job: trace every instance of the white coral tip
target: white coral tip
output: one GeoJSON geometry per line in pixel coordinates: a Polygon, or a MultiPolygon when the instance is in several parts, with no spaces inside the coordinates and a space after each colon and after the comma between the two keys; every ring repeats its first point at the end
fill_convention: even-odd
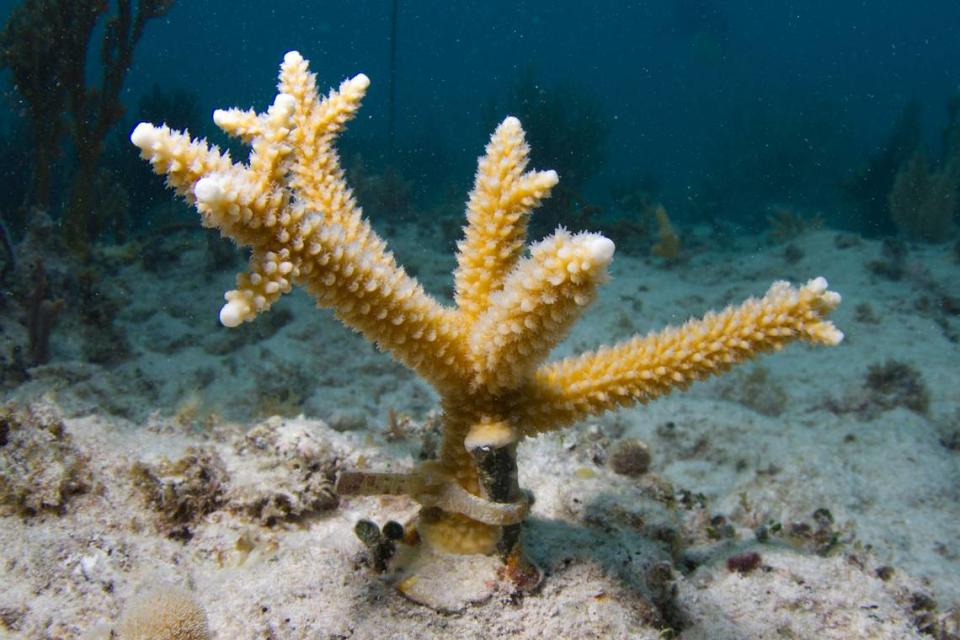
{"type": "Polygon", "coordinates": [[[219,314],[219,321],[226,327],[231,328],[241,325],[249,311],[248,305],[242,301],[238,300],[231,300],[222,307],[219,314]]]}
{"type": "Polygon", "coordinates": [[[370,83],[370,78],[365,74],[361,73],[353,77],[352,82],[357,88],[361,90],[365,90],[369,87],[370,83]]]}
{"type": "Polygon", "coordinates": [[[587,254],[592,262],[597,265],[606,266],[611,262],[615,249],[615,243],[610,239],[598,234],[591,234],[586,240],[584,244],[587,254]]]}
{"type": "Polygon", "coordinates": [[[808,289],[815,294],[821,294],[825,292],[828,287],[828,282],[823,276],[812,279],[807,285],[808,289]]]}
{"type": "Polygon", "coordinates": [[[236,121],[236,119],[230,117],[230,113],[228,110],[220,109],[216,109],[213,113],[213,120],[216,125],[222,129],[236,121]]]}
{"type": "Polygon", "coordinates": [[[296,100],[292,95],[284,93],[279,93],[274,100],[274,106],[283,113],[288,115],[294,112],[296,105],[296,100]]]}
{"type": "Polygon", "coordinates": [[[131,142],[140,149],[145,150],[152,148],[158,139],[157,128],[149,122],[140,122],[132,131],[130,137],[131,142]]]}
{"type": "Polygon", "coordinates": [[[198,201],[210,204],[222,200],[224,193],[219,181],[215,178],[211,177],[204,177],[197,182],[194,188],[194,193],[198,201]]]}
{"type": "Polygon", "coordinates": [[[507,116],[503,121],[500,126],[502,128],[516,129],[520,129],[521,125],[520,121],[517,117],[513,116],[507,116]]]}
{"type": "Polygon", "coordinates": [[[299,52],[295,50],[287,52],[284,56],[284,64],[290,65],[295,64],[300,62],[304,59],[299,52]]]}

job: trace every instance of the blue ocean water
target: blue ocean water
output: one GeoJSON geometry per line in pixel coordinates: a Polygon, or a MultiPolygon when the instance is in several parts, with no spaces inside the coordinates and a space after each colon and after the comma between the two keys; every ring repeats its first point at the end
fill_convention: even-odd
{"type": "MultiPolygon", "coordinates": [[[[960,7],[948,0],[923,5],[886,0],[865,3],[680,0],[603,3],[587,10],[579,3],[492,2],[488,3],[396,2],[395,23],[392,2],[364,1],[305,3],[207,2],[176,4],[166,17],[150,22],[135,51],[121,97],[126,110],[123,126],[132,126],[140,98],[156,85],[168,91],[185,90],[193,94],[201,123],[214,108],[236,105],[261,107],[270,101],[277,66],[286,50],[298,49],[311,61],[324,87],[360,71],[371,77],[372,85],[360,120],[350,130],[353,140],[367,140],[380,157],[391,117],[388,111],[389,86],[394,85],[396,145],[409,159],[405,172],[415,178],[420,191],[436,191],[452,180],[468,188],[474,157],[499,117],[519,109],[517,91],[526,82],[540,91],[572,90],[557,100],[595,105],[605,133],[589,184],[589,200],[610,210],[610,188],[642,176],[654,180],[678,216],[698,221],[685,203],[705,189],[704,181],[725,182],[748,207],[761,208],[778,199],[809,208],[827,208],[831,223],[845,225],[844,213],[836,211],[838,183],[884,144],[898,115],[914,100],[920,105],[923,139],[932,146],[944,125],[946,100],[957,91],[955,33],[960,7]],[[395,26],[395,57],[391,63],[391,27],[395,26]]],[[[19,102],[12,92],[5,120],[13,126],[19,102]]],[[[90,80],[97,75],[97,47],[90,47],[90,80]]],[[[0,15],[7,15],[16,3],[4,1],[0,15]]],[[[727,217],[749,216],[727,210],[727,217]]]]}

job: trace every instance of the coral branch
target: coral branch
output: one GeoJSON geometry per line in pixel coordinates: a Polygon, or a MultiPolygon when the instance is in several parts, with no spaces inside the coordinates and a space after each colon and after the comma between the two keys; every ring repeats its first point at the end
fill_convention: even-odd
{"type": "Polygon", "coordinates": [[[474,188],[470,195],[467,208],[467,226],[464,239],[459,243],[458,268],[455,273],[455,286],[457,306],[468,321],[474,320],[486,308],[492,293],[500,289],[524,250],[528,220],[532,211],[549,193],[559,180],[555,171],[525,173],[529,152],[519,120],[509,116],[498,126],[486,148],[486,154],[479,159],[474,188]]]}
{"type": "Polygon", "coordinates": [[[725,371],[734,365],[763,353],[778,350],[791,341],[801,339],[815,344],[837,345],[844,335],[824,317],[840,303],[840,295],[827,289],[826,279],[816,278],[797,290],[785,282],[776,282],[764,296],[687,323],[677,328],[671,328],[541,367],[528,387],[521,392],[523,399],[518,410],[517,420],[528,435],[558,428],[593,414],[636,403],[645,404],[676,389],[683,389],[693,382],[725,371]]]}
{"type": "Polygon", "coordinates": [[[606,277],[606,268],[613,256],[614,246],[610,240],[596,234],[573,235],[561,231],[532,247],[530,257],[521,261],[507,279],[501,290],[491,296],[489,306],[475,322],[469,338],[476,382],[492,393],[512,388],[521,383],[548,354],[551,349],[565,337],[569,329],[593,300],[598,286],[606,277]]]}
{"type": "Polygon", "coordinates": [[[249,271],[238,276],[236,289],[226,293],[220,319],[226,327],[255,319],[298,281],[324,306],[335,309],[338,317],[440,388],[469,368],[454,311],[443,308],[398,266],[384,244],[361,215],[344,178],[333,142],[355,113],[370,81],[361,74],[342,83],[339,90],[320,100],[316,93],[315,78],[298,52],[287,53],[281,68],[280,93],[266,114],[259,115],[233,110],[215,112],[215,122],[227,131],[251,142],[253,149],[247,165],[235,164],[216,150],[181,133],[141,122],[133,132],[130,139],[183,197],[196,203],[206,225],[219,228],[224,235],[253,249],[249,271]]]}

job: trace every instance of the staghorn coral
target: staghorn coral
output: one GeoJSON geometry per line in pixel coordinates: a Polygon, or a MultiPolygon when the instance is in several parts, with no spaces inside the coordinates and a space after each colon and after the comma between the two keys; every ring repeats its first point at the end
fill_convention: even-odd
{"type": "MultiPolygon", "coordinates": [[[[820,277],[799,288],[777,281],[764,296],[684,324],[550,364],[540,364],[592,301],[613,256],[614,243],[597,233],[572,234],[562,229],[526,250],[526,230],[532,212],[559,181],[554,171],[527,171],[528,149],[519,120],[509,116],[495,130],[480,162],[467,207],[468,224],[458,247],[454,308],[441,305],[401,268],[362,215],[344,178],[334,142],[355,113],[370,81],[363,74],[347,80],[323,99],[317,93],[315,78],[298,52],[289,52],[281,65],[278,96],[265,114],[235,109],[214,112],[215,123],[253,147],[247,164],[238,164],[214,147],[164,126],[140,123],[130,138],[174,190],[197,208],[204,223],[252,250],[247,272],[238,275],[235,289],[226,293],[219,320],[230,328],[254,319],[297,284],[307,289],[322,307],[332,308],[338,318],[430,382],[441,395],[445,426],[437,460],[425,462],[408,474],[341,472],[337,487],[340,495],[407,494],[423,506],[415,525],[425,553],[499,554],[506,562],[502,575],[530,588],[540,581],[536,569],[524,561],[519,541],[521,525],[531,501],[517,484],[517,441],[620,406],[644,403],[762,353],[776,350],[795,340],[834,346],[844,337],[825,317],[841,300],[820,277]]],[[[416,572],[425,567],[417,564],[398,586],[412,598],[421,599],[416,572]]]]}

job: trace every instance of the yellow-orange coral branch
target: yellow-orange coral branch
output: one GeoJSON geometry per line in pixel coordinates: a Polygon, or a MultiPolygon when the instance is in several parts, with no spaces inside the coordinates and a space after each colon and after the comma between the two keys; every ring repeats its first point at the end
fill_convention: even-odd
{"type": "Polygon", "coordinates": [[[488,392],[495,393],[520,385],[546,357],[551,349],[565,337],[569,329],[595,297],[596,289],[606,278],[606,268],[613,256],[614,242],[597,234],[571,234],[561,230],[531,248],[531,256],[522,260],[508,277],[502,290],[491,296],[489,306],[474,323],[469,340],[474,369],[474,384],[485,387],[488,392]]]}
{"type": "Polygon", "coordinates": [[[667,329],[541,367],[526,388],[518,392],[516,419],[527,435],[562,427],[585,417],[621,406],[647,402],[763,353],[779,349],[796,339],[829,346],[838,344],[844,336],[825,316],[840,303],[840,295],[828,290],[824,278],[816,278],[797,290],[785,282],[776,282],[764,296],[684,324],[680,327],[667,329]]]}
{"type": "Polygon", "coordinates": [[[525,172],[529,151],[519,119],[509,116],[498,126],[486,148],[486,154],[479,160],[475,183],[468,202],[466,235],[459,244],[458,267],[455,273],[456,302],[465,321],[472,322],[486,309],[491,295],[501,289],[507,276],[515,265],[524,249],[527,225],[531,212],[557,183],[558,177],[555,171],[525,172]]]}

